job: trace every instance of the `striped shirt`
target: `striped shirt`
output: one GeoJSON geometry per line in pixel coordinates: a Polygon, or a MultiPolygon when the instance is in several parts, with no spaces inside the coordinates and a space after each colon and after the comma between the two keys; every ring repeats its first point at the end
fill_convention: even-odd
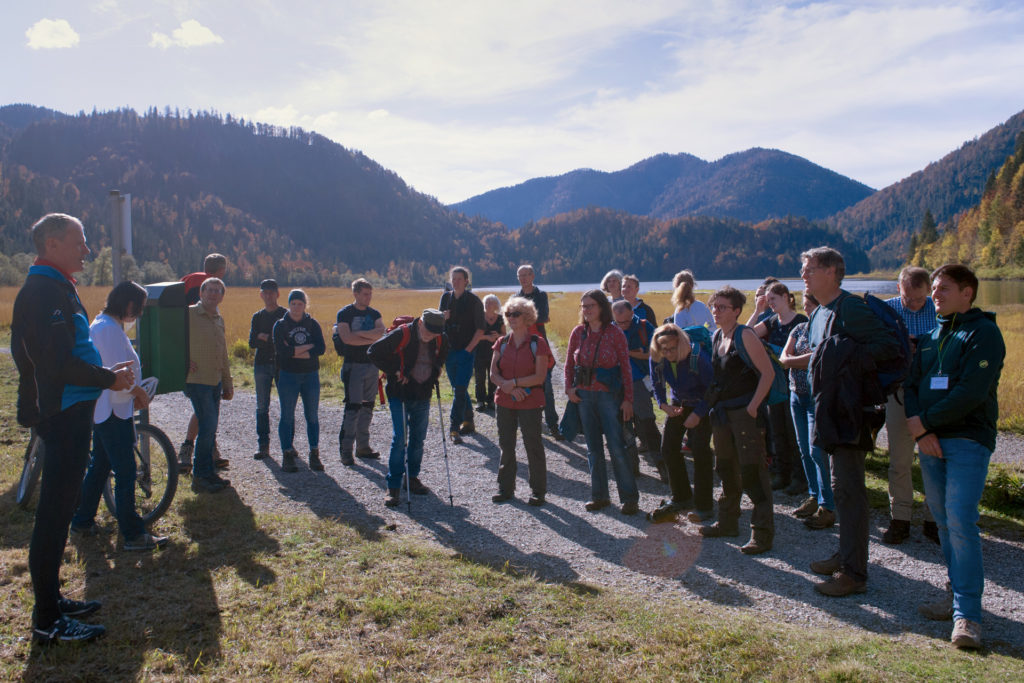
{"type": "Polygon", "coordinates": [[[910,336],[915,338],[924,336],[931,332],[937,325],[936,311],[931,297],[927,297],[924,305],[919,311],[911,311],[905,308],[901,298],[897,296],[886,300],[885,303],[891,307],[894,311],[902,317],[907,327],[910,336]]]}

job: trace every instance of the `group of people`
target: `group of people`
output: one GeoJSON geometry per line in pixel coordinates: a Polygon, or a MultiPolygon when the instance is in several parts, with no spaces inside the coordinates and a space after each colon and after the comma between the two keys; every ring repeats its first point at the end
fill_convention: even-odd
{"type": "MultiPolygon", "coordinates": [[[[531,506],[545,505],[547,486],[544,427],[556,441],[585,436],[591,483],[587,512],[610,507],[608,459],[616,482],[621,514],[639,513],[638,453],[647,451],[672,495],[647,516],[656,523],[686,516],[706,538],[738,536],[742,494],[754,504],[744,554],[766,553],[775,545],[774,490],[807,495],[792,512],[814,530],[839,525],[839,551],[810,567],[829,578],[815,586],[821,594],[839,597],[867,589],[869,516],[864,466],[874,438],[870,407],[882,403],[889,436],[891,516],[883,541],[897,544],[908,537],[913,492],[910,474],[915,442],[920,452],[928,511],[924,533],[939,540],[949,572],[949,600],[920,607],[925,617],[955,619],[952,641],[959,647],[979,647],[983,576],[977,511],[996,434],[997,386],[1005,351],[994,317],[973,306],[979,282],[966,266],[946,265],[931,273],[911,268],[899,274],[899,296],[886,302],[909,330],[909,354],[895,331],[861,298],[841,289],[846,267],[839,252],[825,246],[802,253],[803,315],[785,284],[766,280],[744,325],[745,294],[726,286],[698,302],[693,274],[683,270],[674,277],[673,313],[659,324],[635,277],[615,270],[580,298],[578,323],[568,336],[561,377],[568,403],[559,417],[552,390],[556,351],[547,340],[548,300],[529,265],[519,267],[520,290],[503,304],[493,295],[482,300],[471,291],[468,269],[454,266],[438,307],[386,324],[371,304],[373,285],[361,278],[352,283],[353,302],[338,311],[332,339],[343,360],[344,414],[339,435],[339,459],[350,467],[360,458],[380,458],[370,445],[370,426],[381,372],[393,425],[384,505],[398,506],[403,488],[412,496],[430,493],[419,478],[431,401],[443,369],[453,390],[448,437],[454,445],[475,431],[475,414],[494,412],[500,450],[495,504],[515,500],[518,438],[526,453],[531,506]],[[910,359],[903,383],[887,393],[878,370],[910,359]],[[715,471],[722,484],[716,512],[713,496],[715,471]],[[655,422],[654,401],[666,418],[662,430],[655,422]],[[788,391],[778,389],[780,371],[788,381],[788,391]],[[476,376],[475,410],[468,390],[476,376]],[[685,459],[692,456],[692,482],[685,459]]],[[[124,456],[135,404],[144,408],[150,398],[138,385],[140,366],[123,329],[145,306],[145,289],[131,282],[117,285],[91,329],[72,279],[89,252],[81,222],[71,216],[50,213],[32,228],[39,257],[15,303],[11,348],[20,371],[18,422],[36,428],[47,453],[29,560],[35,595],[34,638],[42,643],[95,639],[104,627],[77,620],[99,609],[99,603],[68,600],[59,593],[58,567],[68,530],[92,532],[102,480],[115,472],[118,520],[127,549],[151,549],[167,542],[145,530],[131,503],[134,458],[124,456]]],[[[255,352],[257,460],[270,456],[270,388],[276,383],[282,410],[278,429],[284,472],[297,471],[294,412],[302,397],[312,470],[324,470],[319,451],[319,357],[327,350],[320,325],[308,314],[309,296],[295,288],[282,308],[277,283],[267,279],[259,285],[263,308],[253,315],[249,343],[255,352]]],[[[197,493],[215,493],[229,486],[215,442],[220,401],[232,399],[233,386],[219,305],[224,296],[224,258],[213,253],[201,273],[185,277],[198,300],[188,308],[190,360],[185,390],[196,415],[179,455],[197,493]]]]}

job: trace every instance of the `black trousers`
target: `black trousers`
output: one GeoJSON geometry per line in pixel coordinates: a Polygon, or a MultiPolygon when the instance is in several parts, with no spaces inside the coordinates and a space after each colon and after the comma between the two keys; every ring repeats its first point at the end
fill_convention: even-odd
{"type": "Polygon", "coordinates": [[[867,581],[869,537],[869,509],[865,478],[865,467],[866,451],[847,447],[839,447],[831,454],[832,470],[832,483],[839,526],[839,557],[842,563],[842,569],[858,581],[867,581]]]}
{"type": "Polygon", "coordinates": [[[60,597],[59,570],[67,540],[70,522],[77,506],[90,451],[95,400],[74,404],[56,415],[41,422],[37,427],[37,434],[43,441],[44,455],[40,492],[29,550],[29,568],[35,597],[34,624],[45,629],[61,616],[58,604],[60,597]]]}
{"type": "Polygon", "coordinates": [[[692,411],[692,407],[683,407],[683,413],[678,416],[667,418],[661,446],[661,452],[667,469],[673,503],[688,503],[692,500],[693,506],[700,511],[714,510],[713,492],[714,482],[714,457],[711,447],[712,430],[710,418],[703,418],[695,428],[689,430],[689,446],[692,453],[694,468],[694,480],[692,489],[681,447],[686,430],[684,423],[692,411]]]}

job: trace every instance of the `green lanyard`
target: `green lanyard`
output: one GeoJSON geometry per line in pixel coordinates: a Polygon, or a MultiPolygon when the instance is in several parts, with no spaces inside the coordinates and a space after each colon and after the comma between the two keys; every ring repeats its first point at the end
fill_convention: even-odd
{"type": "Polygon", "coordinates": [[[942,368],[944,360],[944,356],[948,348],[944,348],[947,341],[953,334],[953,328],[955,324],[956,316],[955,312],[950,322],[949,332],[941,338],[938,348],[938,353],[939,369],[937,374],[940,376],[944,374],[942,368]]]}

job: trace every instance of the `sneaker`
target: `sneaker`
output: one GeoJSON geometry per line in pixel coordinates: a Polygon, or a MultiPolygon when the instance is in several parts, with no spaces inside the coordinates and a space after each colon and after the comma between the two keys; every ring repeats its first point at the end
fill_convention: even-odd
{"type": "Polygon", "coordinates": [[[621,514],[629,516],[630,515],[638,514],[639,510],[638,503],[634,501],[629,501],[621,505],[620,510],[621,514]]]}
{"type": "Polygon", "coordinates": [[[294,449],[288,449],[283,452],[281,468],[283,472],[293,473],[299,471],[296,462],[298,454],[294,449]]]}
{"type": "Polygon", "coordinates": [[[922,523],[922,535],[926,538],[932,541],[937,545],[941,545],[938,529],[936,522],[927,520],[922,523]]]}
{"type": "Polygon", "coordinates": [[[542,494],[533,494],[528,500],[528,505],[532,506],[537,507],[543,506],[545,502],[545,496],[542,494]]]}
{"type": "Polygon", "coordinates": [[[310,450],[308,461],[310,469],[314,471],[324,471],[324,466],[321,461],[319,455],[319,449],[315,448],[310,450]]]}
{"type": "Polygon", "coordinates": [[[611,501],[608,499],[603,499],[599,500],[594,500],[586,502],[584,506],[586,511],[591,512],[597,512],[611,505],[611,501]]]}
{"type": "Polygon", "coordinates": [[[885,544],[896,545],[903,543],[909,537],[910,529],[910,525],[909,521],[892,519],[888,528],[882,535],[882,539],[885,544]]]}
{"type": "Polygon", "coordinates": [[[48,645],[69,642],[89,642],[104,635],[106,631],[104,626],[96,624],[85,624],[66,615],[60,617],[47,628],[43,629],[36,626],[33,630],[33,642],[42,645],[48,645]]]}
{"type": "Polygon", "coordinates": [[[514,496],[510,494],[499,493],[492,496],[492,503],[503,503],[508,502],[514,500],[514,496]]]}
{"type": "Polygon", "coordinates": [[[804,525],[808,528],[814,530],[818,530],[830,528],[834,526],[836,521],[836,516],[834,512],[823,507],[819,507],[815,513],[804,520],[804,525]]]}
{"type": "Polygon", "coordinates": [[[397,507],[400,502],[400,489],[393,489],[389,488],[387,495],[384,502],[385,506],[390,507],[397,507]]]}
{"type": "Polygon", "coordinates": [[[265,459],[269,456],[269,444],[260,444],[256,453],[253,454],[253,458],[256,460],[260,460],[265,459]]]}
{"type": "Polygon", "coordinates": [[[838,552],[825,560],[814,561],[810,563],[810,569],[815,573],[823,575],[831,576],[841,569],[842,564],[838,552]]]}
{"type": "Polygon", "coordinates": [[[461,424],[459,431],[460,435],[466,435],[475,434],[476,432],[474,423],[470,421],[466,421],[461,424]]]}
{"type": "Polygon", "coordinates": [[[817,512],[819,508],[816,497],[808,497],[798,507],[793,510],[793,515],[798,518],[803,519],[809,518],[817,512]]]}
{"type": "Polygon", "coordinates": [[[191,490],[196,493],[218,493],[226,488],[226,485],[219,479],[212,476],[194,477],[191,484],[191,490]]]}
{"type": "Polygon", "coordinates": [[[953,619],[953,597],[948,585],[944,597],[934,602],[923,603],[918,606],[918,612],[927,619],[937,621],[949,621],[953,619]]]}
{"type": "Polygon", "coordinates": [[[167,544],[169,540],[167,536],[156,536],[149,533],[143,533],[138,536],[129,540],[125,540],[123,547],[124,551],[148,551],[163,547],[167,544]]]}
{"type": "Polygon", "coordinates": [[[192,460],[194,448],[194,442],[184,441],[179,449],[178,453],[179,473],[184,474],[189,474],[192,469],[192,460]]]}
{"type": "Polygon", "coordinates": [[[690,508],[690,505],[680,504],[670,501],[662,500],[658,508],[646,514],[647,520],[656,523],[675,521],[680,513],[690,508]]]}
{"type": "Polygon", "coordinates": [[[340,459],[343,465],[350,467],[352,467],[355,465],[355,461],[351,452],[342,451],[340,454],[340,459]]]}
{"type": "Polygon", "coordinates": [[[862,593],[866,592],[866,582],[857,580],[844,571],[840,570],[829,579],[815,585],[815,590],[821,594],[831,597],[842,597],[856,593],[862,593]]]}
{"type": "Polygon", "coordinates": [[[687,513],[687,520],[692,523],[699,524],[714,518],[714,510],[695,510],[687,513]]]}
{"type": "Polygon", "coordinates": [[[458,430],[450,430],[450,438],[453,444],[458,445],[463,444],[463,441],[460,435],[458,430]]]}
{"type": "Polygon", "coordinates": [[[360,458],[367,459],[380,459],[381,455],[380,453],[368,448],[366,449],[357,449],[355,455],[360,458]]]}
{"type": "Polygon", "coordinates": [[[951,642],[954,647],[961,649],[977,649],[981,647],[981,627],[979,623],[963,618],[957,618],[951,636],[951,642]]]}
{"type": "Polygon", "coordinates": [[[430,493],[430,489],[421,482],[418,477],[412,477],[409,481],[409,490],[411,494],[418,495],[427,495],[430,493]]]}
{"type": "Polygon", "coordinates": [[[86,616],[96,612],[101,608],[102,603],[94,600],[90,601],[79,601],[67,598],[60,598],[58,601],[58,607],[62,615],[66,617],[78,618],[86,616]]]}
{"type": "Polygon", "coordinates": [[[700,528],[700,532],[701,536],[706,538],[729,537],[737,537],[739,534],[738,527],[735,523],[731,525],[727,524],[724,525],[719,521],[709,526],[704,526],[700,528]]]}

